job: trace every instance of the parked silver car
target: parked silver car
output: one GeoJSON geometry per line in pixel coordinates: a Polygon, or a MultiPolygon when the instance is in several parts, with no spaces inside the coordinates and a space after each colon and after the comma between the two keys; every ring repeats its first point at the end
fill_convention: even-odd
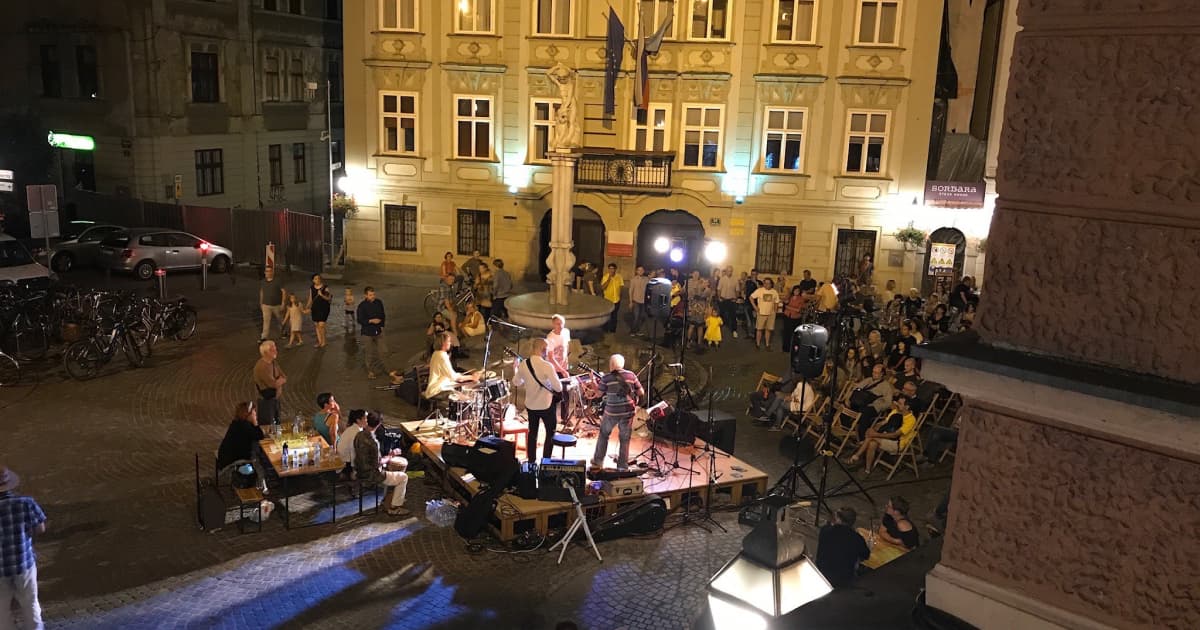
{"type": "Polygon", "coordinates": [[[74,235],[64,230],[64,239],[51,245],[49,257],[50,267],[60,273],[69,271],[79,266],[87,266],[96,264],[99,253],[100,244],[103,239],[115,233],[127,229],[121,226],[102,224],[88,225],[74,235]]]}
{"type": "Polygon", "coordinates": [[[99,252],[99,265],[114,271],[131,272],[138,278],[145,280],[152,278],[156,269],[199,269],[205,256],[209,263],[209,269],[215,273],[222,273],[228,270],[233,256],[231,250],[206,241],[183,231],[159,228],[133,228],[112,234],[101,241],[99,252]]]}

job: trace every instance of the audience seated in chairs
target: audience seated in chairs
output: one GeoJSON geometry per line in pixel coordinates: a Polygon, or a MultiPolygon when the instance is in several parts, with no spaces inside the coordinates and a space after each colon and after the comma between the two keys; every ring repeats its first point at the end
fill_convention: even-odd
{"type": "Polygon", "coordinates": [[[765,412],[764,417],[759,419],[771,422],[770,431],[781,431],[788,414],[800,415],[808,411],[817,399],[816,393],[811,385],[796,377],[785,383],[778,393],[768,402],[765,412]]]}
{"type": "Polygon", "coordinates": [[[931,427],[924,445],[924,453],[919,459],[924,459],[923,466],[932,466],[940,462],[947,450],[956,445],[961,425],[961,414],[956,416],[950,427],[931,427]]]}
{"type": "Polygon", "coordinates": [[[877,455],[880,450],[896,455],[916,437],[916,419],[909,407],[909,398],[902,394],[893,397],[892,412],[885,418],[866,430],[863,441],[847,463],[854,466],[865,454],[865,464],[864,471],[870,471],[877,455]]]}
{"type": "Polygon", "coordinates": [[[367,416],[367,427],[355,436],[353,445],[354,455],[354,472],[359,480],[369,483],[378,483],[393,488],[392,500],[388,510],[388,514],[402,519],[411,517],[413,513],[404,506],[408,482],[407,461],[398,451],[391,451],[387,456],[381,455],[380,447],[374,432],[382,424],[382,416],[371,412],[367,416]]]}
{"type": "Polygon", "coordinates": [[[870,550],[862,536],[853,527],[856,520],[856,511],[849,507],[842,507],[835,512],[833,521],[820,529],[815,562],[819,571],[834,588],[849,586],[855,580],[858,565],[870,557],[870,550]]]}
{"type": "Polygon", "coordinates": [[[229,468],[248,463],[252,466],[257,478],[257,484],[260,489],[266,490],[265,479],[262,467],[255,455],[259,443],[264,437],[263,431],[258,424],[257,413],[253,402],[241,402],[235,406],[235,417],[230,423],[217,451],[216,467],[218,478],[229,468]]]}
{"type": "Polygon", "coordinates": [[[364,409],[353,409],[349,412],[348,425],[338,438],[335,448],[336,455],[345,463],[345,467],[341,473],[344,479],[353,479],[354,445],[355,439],[360,432],[367,428],[367,416],[364,409]]]}
{"type": "Polygon", "coordinates": [[[886,377],[883,363],[877,363],[872,367],[870,376],[859,381],[855,384],[849,399],[849,406],[851,410],[862,414],[863,420],[859,425],[861,433],[864,426],[869,427],[879,415],[887,412],[890,407],[895,392],[891,384],[886,377]]]}
{"type": "Polygon", "coordinates": [[[918,360],[914,357],[909,356],[905,358],[902,364],[902,370],[898,371],[893,380],[893,387],[898,390],[902,389],[906,382],[912,382],[919,386],[924,380],[921,376],[918,369],[918,360]]]}

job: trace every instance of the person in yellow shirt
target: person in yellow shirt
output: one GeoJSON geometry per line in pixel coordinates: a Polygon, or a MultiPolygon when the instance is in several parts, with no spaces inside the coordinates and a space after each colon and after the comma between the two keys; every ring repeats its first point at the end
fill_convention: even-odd
{"type": "Polygon", "coordinates": [[[617,327],[619,307],[621,299],[621,293],[624,286],[623,278],[617,273],[617,266],[614,262],[607,265],[607,271],[601,279],[601,290],[605,299],[612,303],[612,308],[609,319],[605,327],[606,331],[614,333],[617,331],[617,327]]]}
{"type": "Polygon", "coordinates": [[[908,396],[901,393],[893,398],[891,413],[883,420],[879,421],[866,432],[865,438],[848,463],[853,466],[865,453],[865,471],[870,471],[880,450],[894,455],[905,450],[916,436],[916,418],[911,410],[908,396]]]}
{"type": "Polygon", "coordinates": [[[836,310],[838,305],[838,291],[833,282],[826,282],[817,290],[818,310],[824,312],[836,310]]]}

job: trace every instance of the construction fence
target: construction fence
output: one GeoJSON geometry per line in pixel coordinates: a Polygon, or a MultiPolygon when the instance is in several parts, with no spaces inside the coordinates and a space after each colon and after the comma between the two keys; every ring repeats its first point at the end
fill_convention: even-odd
{"type": "Polygon", "coordinates": [[[269,242],[276,244],[276,264],[315,273],[322,271],[324,238],[327,234],[327,222],[320,216],[286,210],[268,210],[237,208],[217,208],[201,206],[168,204],[77,190],[70,190],[61,213],[65,220],[88,220],[130,227],[155,227],[185,231],[203,239],[228,248],[234,252],[235,263],[264,264],[265,244],[269,242]]]}

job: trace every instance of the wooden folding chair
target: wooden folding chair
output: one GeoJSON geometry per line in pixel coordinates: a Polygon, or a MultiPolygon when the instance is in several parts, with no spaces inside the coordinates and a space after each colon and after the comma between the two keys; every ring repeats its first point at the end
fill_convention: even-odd
{"type": "Polygon", "coordinates": [[[923,414],[917,421],[914,431],[915,435],[911,441],[893,456],[885,451],[879,451],[869,473],[873,471],[876,466],[883,466],[889,470],[886,480],[890,480],[901,465],[906,463],[910,466],[917,478],[919,478],[919,468],[913,446],[918,443],[919,435],[924,420],[929,414],[923,414]],[[890,463],[884,461],[886,456],[891,456],[895,459],[890,463]]]}
{"type": "Polygon", "coordinates": [[[834,447],[835,455],[839,457],[846,446],[859,441],[857,428],[862,419],[862,414],[840,404],[835,404],[835,413],[830,428],[831,435],[825,437],[826,443],[834,447]],[[842,415],[853,420],[848,428],[844,427],[841,422],[842,415]]]}
{"type": "Polygon", "coordinates": [[[943,390],[944,401],[937,413],[934,422],[941,426],[948,426],[952,423],[957,411],[962,405],[962,399],[958,394],[943,390]]]}
{"type": "Polygon", "coordinates": [[[797,429],[797,434],[803,431],[800,439],[813,438],[814,450],[819,450],[825,438],[824,431],[824,417],[831,403],[827,395],[818,393],[818,397],[809,410],[801,415],[797,429]]]}
{"type": "Polygon", "coordinates": [[[780,382],[782,379],[778,376],[768,372],[763,372],[754,391],[756,392],[760,391],[765,386],[774,384],[780,382]]]}

